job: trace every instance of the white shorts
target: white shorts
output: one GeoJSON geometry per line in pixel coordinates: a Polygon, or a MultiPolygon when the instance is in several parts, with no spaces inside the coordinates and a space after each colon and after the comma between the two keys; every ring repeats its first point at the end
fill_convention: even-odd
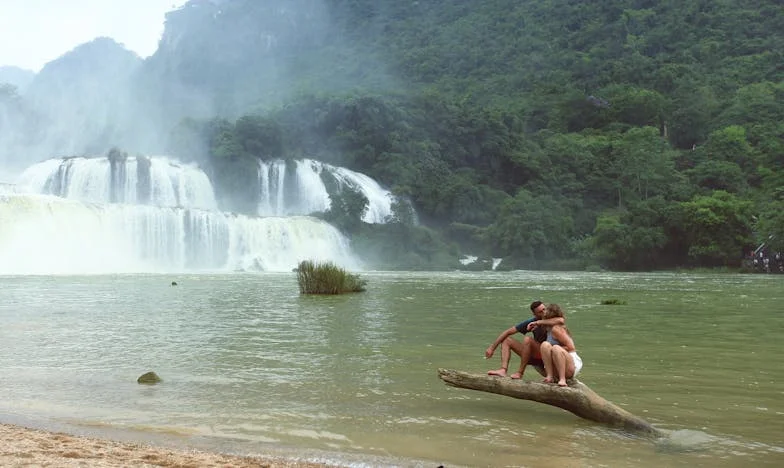
{"type": "Polygon", "coordinates": [[[582,359],[579,356],[576,352],[570,352],[569,354],[572,358],[574,365],[575,369],[574,373],[573,378],[577,376],[581,369],[583,365],[582,359]]]}

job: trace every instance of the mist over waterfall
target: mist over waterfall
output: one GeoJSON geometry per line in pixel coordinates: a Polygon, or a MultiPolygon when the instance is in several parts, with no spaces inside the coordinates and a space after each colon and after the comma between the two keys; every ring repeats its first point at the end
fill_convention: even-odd
{"type": "Polygon", "coordinates": [[[351,189],[362,193],[368,200],[367,209],[362,219],[367,223],[384,223],[392,211],[391,207],[395,197],[391,192],[381,187],[375,180],[363,174],[310,159],[302,159],[288,163],[282,160],[276,160],[269,162],[261,162],[259,168],[259,184],[261,192],[258,213],[263,216],[307,215],[316,212],[329,210],[331,202],[328,188],[323,176],[327,175],[333,177],[336,184],[335,190],[351,189]]]}
{"type": "Polygon", "coordinates": [[[290,271],[301,260],[331,261],[346,268],[360,268],[345,237],[327,222],[304,216],[280,217],[251,217],[217,211],[213,188],[207,175],[196,166],[182,164],[163,157],[113,159],[104,157],[56,159],[33,165],[22,173],[14,187],[0,191],[0,274],[19,274],[214,271],[290,271]]]}

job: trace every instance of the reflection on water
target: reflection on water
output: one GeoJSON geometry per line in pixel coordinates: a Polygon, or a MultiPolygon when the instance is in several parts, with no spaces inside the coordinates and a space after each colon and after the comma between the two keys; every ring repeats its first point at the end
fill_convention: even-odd
{"type": "Polygon", "coordinates": [[[118,430],[133,430],[155,439],[171,437],[189,445],[245,453],[278,450],[354,463],[409,465],[438,464],[477,466],[726,466],[775,465],[784,462],[783,364],[778,358],[784,288],[780,278],[756,275],[628,274],[501,272],[497,273],[364,273],[370,284],[366,293],[334,297],[300,297],[293,274],[177,276],[178,288],[165,276],[0,277],[0,386],[2,419],[32,418],[108,434],[118,430]],[[662,428],[678,431],[671,441],[656,444],[601,427],[555,408],[495,395],[445,387],[435,375],[439,366],[481,373],[498,364],[483,360],[483,351],[500,331],[526,318],[530,301],[538,299],[560,303],[567,310],[568,323],[586,365],[580,378],[601,395],[662,428]],[[158,386],[138,386],[136,376],[153,369],[165,380],[158,386]],[[599,306],[606,298],[627,301],[625,306],[599,306]]]}

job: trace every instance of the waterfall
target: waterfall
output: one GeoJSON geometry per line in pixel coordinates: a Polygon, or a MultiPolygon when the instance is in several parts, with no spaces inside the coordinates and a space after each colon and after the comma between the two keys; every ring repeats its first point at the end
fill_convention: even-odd
{"type": "Polygon", "coordinates": [[[34,193],[48,194],[85,202],[109,203],[147,204],[163,207],[199,208],[206,210],[217,210],[217,205],[211,184],[205,173],[195,166],[176,163],[165,158],[143,158],[129,157],[123,161],[111,161],[107,158],[77,158],[53,159],[31,166],[22,173],[17,184],[34,193]]]}
{"type": "Polygon", "coordinates": [[[304,217],[279,218],[271,217],[258,219],[239,216],[230,223],[229,263],[238,269],[256,269],[276,271],[288,271],[292,269],[291,257],[295,254],[304,259],[330,260],[350,268],[359,268],[358,262],[351,260],[348,240],[336,229],[327,223],[316,218],[304,217]]]}
{"type": "Polygon", "coordinates": [[[384,223],[392,213],[391,206],[395,196],[391,192],[383,188],[374,180],[366,175],[343,168],[308,159],[287,162],[280,160],[259,163],[259,171],[260,199],[257,213],[262,216],[278,216],[305,215],[328,210],[331,204],[329,192],[321,174],[326,173],[334,177],[337,184],[337,190],[348,189],[359,191],[368,199],[367,209],[363,216],[363,221],[369,223],[384,223]]]}
{"type": "Polygon", "coordinates": [[[80,274],[140,272],[225,271],[290,271],[302,260],[329,261],[348,269],[359,269],[361,265],[351,251],[348,240],[333,226],[318,219],[305,216],[279,217],[251,217],[218,211],[212,186],[206,174],[195,166],[181,164],[164,158],[129,158],[119,161],[106,158],[72,158],[48,160],[30,167],[19,177],[13,190],[0,190],[0,274],[80,274]]]}
{"type": "Polygon", "coordinates": [[[0,182],[0,194],[11,194],[16,192],[16,188],[14,184],[12,184],[0,182]]]}

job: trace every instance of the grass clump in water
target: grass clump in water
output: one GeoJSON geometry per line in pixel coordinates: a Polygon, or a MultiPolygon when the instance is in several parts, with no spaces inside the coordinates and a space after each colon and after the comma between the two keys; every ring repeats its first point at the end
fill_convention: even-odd
{"type": "Polygon", "coordinates": [[[306,260],[299,263],[297,270],[297,276],[300,292],[302,294],[338,294],[364,291],[367,281],[362,279],[357,275],[348,273],[345,269],[339,267],[330,262],[318,263],[310,260],[306,260]]]}
{"type": "Polygon", "coordinates": [[[603,300],[599,303],[602,305],[626,305],[627,303],[628,302],[617,299],[605,299],[607,300],[603,300]]]}

